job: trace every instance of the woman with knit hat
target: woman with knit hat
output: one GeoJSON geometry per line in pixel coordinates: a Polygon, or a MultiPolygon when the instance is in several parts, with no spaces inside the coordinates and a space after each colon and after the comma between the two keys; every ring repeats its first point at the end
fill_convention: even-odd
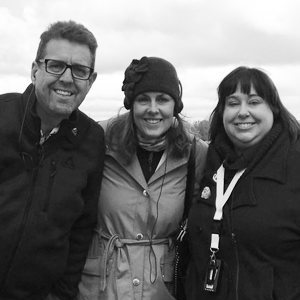
{"type": "MultiPolygon", "coordinates": [[[[164,59],[155,57],[144,57],[139,60],[134,59],[126,70],[122,88],[125,94],[124,105],[128,112],[101,124],[106,131],[107,149],[99,206],[98,223],[87,261],[82,274],[78,299],[92,300],[96,299],[113,300],[168,300],[175,299],[173,295],[174,264],[175,254],[173,237],[177,230],[183,215],[189,156],[192,146],[193,137],[187,132],[180,115],[183,105],[181,97],[182,89],[174,66],[164,59]]],[[[206,155],[207,147],[203,141],[195,140],[195,182],[199,183],[201,178],[206,155]]],[[[197,194],[200,185],[196,185],[194,194],[197,194]]]]}

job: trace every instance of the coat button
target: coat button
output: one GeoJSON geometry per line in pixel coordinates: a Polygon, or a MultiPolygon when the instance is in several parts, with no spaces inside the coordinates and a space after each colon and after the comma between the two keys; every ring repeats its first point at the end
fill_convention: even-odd
{"type": "Polygon", "coordinates": [[[136,278],[134,279],[133,280],[133,284],[134,286],[138,286],[140,284],[140,280],[136,278]]]}
{"type": "Polygon", "coordinates": [[[145,189],[143,192],[143,196],[148,197],[148,193],[145,189]]]}
{"type": "Polygon", "coordinates": [[[143,238],[143,234],[142,233],[138,233],[136,236],[136,240],[142,240],[143,238]]]}

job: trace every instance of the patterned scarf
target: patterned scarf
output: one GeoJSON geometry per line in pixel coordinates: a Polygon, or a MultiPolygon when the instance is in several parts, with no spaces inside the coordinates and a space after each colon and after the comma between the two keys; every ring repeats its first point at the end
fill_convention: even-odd
{"type": "Polygon", "coordinates": [[[167,147],[168,141],[166,135],[164,135],[156,139],[149,139],[142,136],[138,133],[137,134],[138,142],[140,147],[148,151],[158,152],[163,150],[167,147]]]}

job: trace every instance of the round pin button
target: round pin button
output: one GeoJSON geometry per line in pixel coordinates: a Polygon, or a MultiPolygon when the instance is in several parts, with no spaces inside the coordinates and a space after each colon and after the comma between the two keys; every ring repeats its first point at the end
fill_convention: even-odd
{"type": "Polygon", "coordinates": [[[142,240],[143,238],[143,234],[142,233],[138,233],[136,236],[137,241],[138,240],[142,240]]]}
{"type": "Polygon", "coordinates": [[[140,284],[140,280],[136,278],[134,279],[133,280],[133,284],[134,286],[138,286],[140,284]]]}

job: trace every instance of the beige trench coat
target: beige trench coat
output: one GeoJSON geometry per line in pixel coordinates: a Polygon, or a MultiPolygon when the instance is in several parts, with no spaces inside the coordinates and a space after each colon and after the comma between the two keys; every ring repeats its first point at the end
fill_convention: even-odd
{"type": "MultiPolygon", "coordinates": [[[[174,300],[168,287],[172,285],[174,273],[174,247],[171,236],[177,229],[182,217],[185,193],[188,157],[176,161],[167,153],[163,156],[159,167],[147,183],[135,154],[131,165],[126,165],[120,156],[108,150],[106,156],[104,172],[99,203],[98,227],[95,231],[93,242],[90,249],[87,261],[82,274],[82,278],[79,288],[78,300],[148,300],[152,299],[159,300],[174,300]]],[[[199,182],[201,178],[206,157],[207,147],[203,141],[199,140],[196,147],[196,194],[199,190],[199,182]]]]}

